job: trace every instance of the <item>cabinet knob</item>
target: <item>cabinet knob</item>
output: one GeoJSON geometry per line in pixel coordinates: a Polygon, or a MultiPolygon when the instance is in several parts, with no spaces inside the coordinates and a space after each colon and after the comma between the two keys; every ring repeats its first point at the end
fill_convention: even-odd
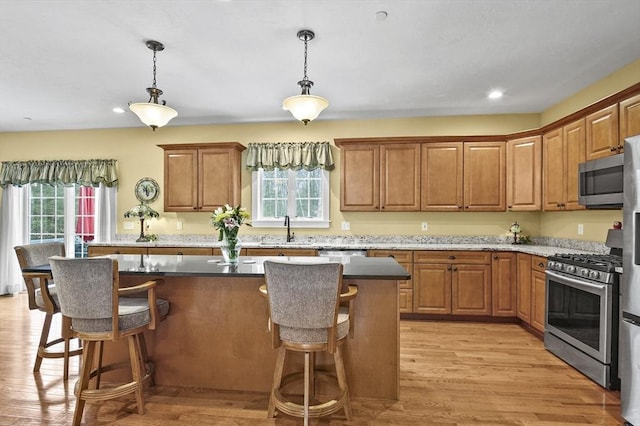
{"type": "Polygon", "coordinates": [[[388,257],[390,258],[394,258],[395,260],[395,256],[393,254],[389,254],[388,257]]]}
{"type": "Polygon", "coordinates": [[[544,267],[545,265],[545,264],[541,262],[537,265],[540,267],[544,267]]]}
{"type": "Polygon", "coordinates": [[[450,255],[448,258],[451,260],[453,260],[457,258],[453,255],[450,255]]]}
{"type": "Polygon", "coordinates": [[[451,271],[452,270],[452,266],[450,264],[447,269],[447,270],[451,271]]]}
{"type": "Polygon", "coordinates": [[[193,208],[194,210],[198,210],[198,207],[194,206],[193,208]]]}
{"type": "Polygon", "coordinates": [[[462,206],[458,206],[459,210],[460,209],[464,208],[462,206]]]}
{"type": "Polygon", "coordinates": [[[610,150],[612,152],[617,150],[619,148],[617,147],[611,147],[610,150]]]}
{"type": "Polygon", "coordinates": [[[510,205],[506,206],[510,209],[512,208],[512,205],[510,205]]]}
{"type": "Polygon", "coordinates": [[[183,255],[183,252],[179,251],[178,250],[177,255],[183,255]]]}
{"type": "Polygon", "coordinates": [[[276,255],[278,256],[284,256],[284,253],[281,252],[276,255]]]}
{"type": "Polygon", "coordinates": [[[466,209],[469,209],[469,206],[465,206],[466,209]]]}
{"type": "Polygon", "coordinates": [[[493,259],[497,260],[499,258],[498,255],[494,255],[493,259]]]}
{"type": "Polygon", "coordinates": [[[457,267],[453,267],[453,271],[457,271],[457,267]]]}

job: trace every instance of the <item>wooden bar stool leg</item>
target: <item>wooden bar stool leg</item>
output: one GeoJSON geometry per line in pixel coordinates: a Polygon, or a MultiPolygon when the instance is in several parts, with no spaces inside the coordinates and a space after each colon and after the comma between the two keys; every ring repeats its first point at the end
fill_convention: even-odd
{"type": "Polygon", "coordinates": [[[309,399],[310,389],[310,378],[311,374],[310,353],[305,351],[304,358],[304,426],[308,426],[309,418],[309,407],[310,403],[309,399]]]}
{"type": "Polygon", "coordinates": [[[275,411],[276,407],[275,400],[275,392],[280,388],[281,384],[282,377],[284,365],[286,350],[284,347],[280,347],[277,357],[274,372],[274,376],[270,397],[267,416],[271,418],[275,416],[275,411]]]}
{"type": "Polygon", "coordinates": [[[80,426],[85,403],[83,392],[88,389],[95,352],[96,341],[88,341],[84,348],[81,374],[78,381],[76,401],[76,406],[74,411],[73,424],[75,426],[80,426]]]}
{"type": "Polygon", "coordinates": [[[129,354],[130,358],[132,375],[133,379],[136,383],[135,395],[139,414],[144,414],[143,390],[142,371],[140,362],[139,345],[137,341],[138,335],[133,335],[129,337],[129,354]]]}
{"type": "Polygon", "coordinates": [[[338,346],[334,355],[334,360],[339,388],[345,392],[345,398],[346,398],[344,406],[345,416],[347,420],[351,420],[352,416],[352,412],[351,407],[348,386],[346,378],[346,374],[343,361],[341,348],[342,347],[338,346]]]}
{"type": "Polygon", "coordinates": [[[44,321],[40,339],[36,358],[33,370],[34,373],[39,371],[43,359],[43,355],[46,349],[46,346],[48,342],[48,338],[51,326],[53,315],[50,313],[46,313],[44,321]]]}

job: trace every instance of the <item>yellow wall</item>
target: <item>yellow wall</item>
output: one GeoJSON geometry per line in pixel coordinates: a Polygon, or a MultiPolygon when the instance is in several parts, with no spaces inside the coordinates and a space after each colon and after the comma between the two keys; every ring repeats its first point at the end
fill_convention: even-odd
{"type": "MultiPolygon", "coordinates": [[[[139,178],[149,176],[163,184],[163,152],[157,144],[237,141],[245,145],[254,142],[329,141],[335,138],[361,137],[505,134],[541,127],[543,117],[548,120],[560,111],[578,107],[580,100],[594,98],[589,88],[586,94],[578,94],[540,114],[525,114],[412,118],[404,119],[315,121],[306,126],[292,120],[278,123],[196,126],[183,126],[169,125],[154,132],[142,126],[134,128],[32,132],[0,132],[0,160],[115,158],[118,162],[120,181],[118,200],[118,233],[139,233],[138,224],[131,230],[123,230],[123,213],[137,203],[132,189],[139,178]]],[[[511,223],[516,220],[522,224],[524,232],[528,235],[603,241],[602,234],[614,220],[621,220],[621,212],[534,213],[355,213],[339,211],[339,189],[340,151],[335,148],[336,169],[331,175],[331,228],[327,230],[296,230],[297,236],[323,234],[338,235],[501,235],[506,233],[511,223]],[[575,228],[576,223],[585,224],[585,235],[579,236],[575,228]],[[351,231],[340,231],[341,221],[350,221],[351,231]],[[429,222],[429,231],[421,231],[421,222],[429,222]]],[[[162,193],[160,199],[152,206],[162,213],[160,219],[151,221],[151,232],[159,234],[199,234],[212,233],[212,228],[208,225],[209,213],[163,213],[162,193]],[[183,222],[183,230],[177,230],[176,222],[183,222]]],[[[603,85],[615,88],[612,93],[630,85],[628,76],[635,73],[640,65],[640,61],[607,78],[603,85]]],[[[242,178],[242,205],[251,208],[251,175],[243,169],[242,178]]],[[[242,231],[248,234],[282,234],[282,229],[257,229],[247,228],[242,231]]],[[[594,84],[594,93],[601,91],[600,84],[594,84]]]]}

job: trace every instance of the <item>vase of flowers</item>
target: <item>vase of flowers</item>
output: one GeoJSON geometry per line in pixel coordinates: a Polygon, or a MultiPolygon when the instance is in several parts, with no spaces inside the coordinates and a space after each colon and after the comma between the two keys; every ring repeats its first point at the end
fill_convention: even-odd
{"type": "Polygon", "coordinates": [[[221,249],[225,263],[234,264],[238,263],[241,247],[238,237],[238,232],[241,225],[245,224],[250,227],[248,220],[250,216],[246,209],[239,206],[233,207],[228,204],[222,207],[217,208],[213,213],[210,221],[213,227],[219,231],[219,236],[218,240],[221,241],[221,249]]]}

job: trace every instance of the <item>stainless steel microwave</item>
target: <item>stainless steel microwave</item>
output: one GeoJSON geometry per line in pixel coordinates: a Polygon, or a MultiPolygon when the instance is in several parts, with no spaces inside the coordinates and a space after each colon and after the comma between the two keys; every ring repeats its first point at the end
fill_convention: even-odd
{"type": "Polygon", "coordinates": [[[624,177],[623,173],[624,159],[624,153],[593,160],[579,164],[579,203],[589,208],[607,208],[614,209],[623,207],[623,187],[624,177]]]}

